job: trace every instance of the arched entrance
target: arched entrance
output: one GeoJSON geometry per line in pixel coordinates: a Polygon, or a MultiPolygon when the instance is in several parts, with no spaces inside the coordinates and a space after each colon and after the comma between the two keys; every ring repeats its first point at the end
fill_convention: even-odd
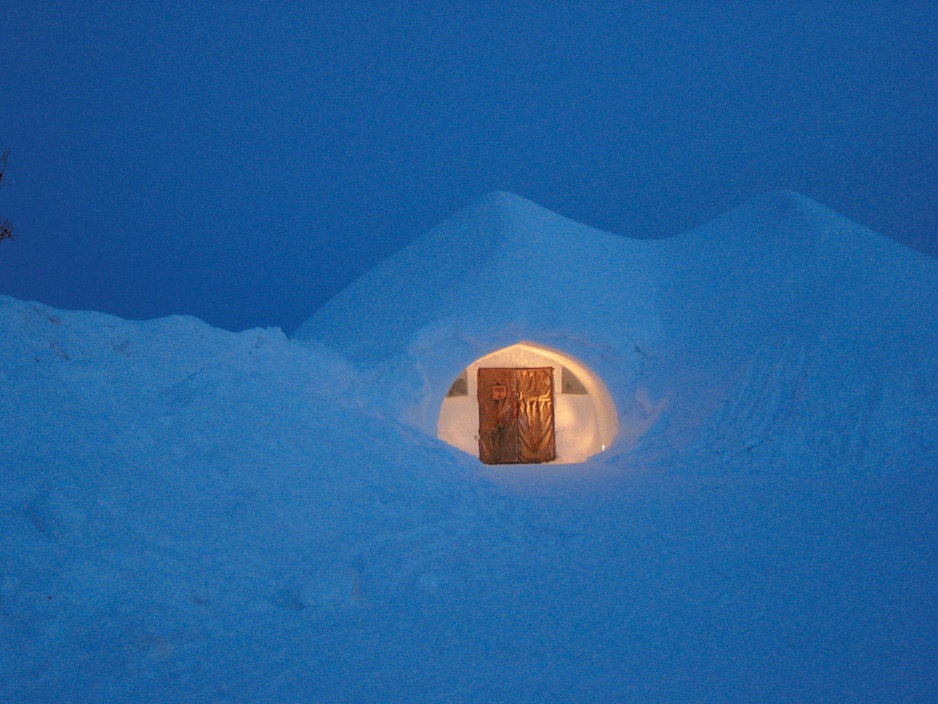
{"type": "Polygon", "coordinates": [[[610,445],[618,430],[618,416],[611,396],[600,378],[582,362],[557,350],[527,342],[522,342],[494,352],[475,361],[454,380],[442,404],[437,429],[440,439],[491,464],[543,462],[576,463],[605,450],[610,445]]]}

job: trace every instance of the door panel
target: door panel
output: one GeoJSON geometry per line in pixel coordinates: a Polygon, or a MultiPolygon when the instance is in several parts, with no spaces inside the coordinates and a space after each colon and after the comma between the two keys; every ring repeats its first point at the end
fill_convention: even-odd
{"type": "Polygon", "coordinates": [[[555,443],[553,409],[553,368],[479,368],[478,373],[478,398],[480,418],[479,444],[481,461],[488,464],[549,462],[555,458],[555,443]]]}
{"type": "Polygon", "coordinates": [[[555,458],[555,443],[553,405],[553,368],[539,368],[537,369],[516,369],[516,377],[518,398],[516,411],[518,428],[519,462],[526,463],[550,462],[555,458]]]}
{"type": "Polygon", "coordinates": [[[478,371],[478,396],[480,419],[479,444],[481,461],[487,464],[518,463],[518,429],[515,411],[516,386],[513,369],[480,369],[478,371]]]}

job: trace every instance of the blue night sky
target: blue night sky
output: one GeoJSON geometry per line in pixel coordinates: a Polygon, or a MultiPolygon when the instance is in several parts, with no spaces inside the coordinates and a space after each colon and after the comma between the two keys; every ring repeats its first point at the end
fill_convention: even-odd
{"type": "Polygon", "coordinates": [[[938,4],[929,2],[825,3],[494,3],[280,3],[200,3],[198,10],[151,2],[61,3],[5,0],[0,7],[0,148],[11,149],[0,213],[15,223],[18,238],[0,243],[0,293],[64,308],[94,309],[136,319],[186,312],[229,330],[271,324],[290,331],[351,280],[479,195],[495,189],[511,191],[570,218],[625,236],[660,238],[690,228],[762,192],[778,188],[796,190],[891,238],[938,257],[938,4]]]}

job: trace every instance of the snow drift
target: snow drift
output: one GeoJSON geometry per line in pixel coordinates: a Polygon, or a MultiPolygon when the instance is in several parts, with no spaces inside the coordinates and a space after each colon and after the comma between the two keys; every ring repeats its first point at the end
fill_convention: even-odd
{"type": "Polygon", "coordinates": [[[0,299],[0,701],[800,701],[933,701],[938,695],[938,549],[938,482],[938,262],[893,243],[797,194],[776,193],[757,199],[689,233],[665,241],[637,242],[590,230],[505,193],[483,198],[351,286],[288,339],[278,329],[222,332],[189,317],[135,322],[0,299]],[[491,468],[435,439],[433,429],[447,383],[485,352],[523,340],[565,349],[601,373],[620,413],[620,437],[609,451],[567,468],[491,468]]]}

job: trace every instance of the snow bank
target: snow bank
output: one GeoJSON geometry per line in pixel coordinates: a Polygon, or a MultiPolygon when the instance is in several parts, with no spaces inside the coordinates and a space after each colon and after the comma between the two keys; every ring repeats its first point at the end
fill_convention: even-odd
{"type": "Polygon", "coordinates": [[[511,196],[496,195],[477,203],[350,288],[307,324],[295,340],[274,329],[227,333],[187,317],[132,323],[96,313],[65,312],[0,296],[0,702],[556,701],[934,701],[938,695],[936,463],[938,456],[938,265],[793,194],[771,194],[683,236],[662,242],[632,242],[584,228],[511,196]],[[541,333],[602,372],[627,425],[667,400],[657,422],[631,447],[624,443],[576,468],[487,468],[421,430],[429,385],[447,384],[476,353],[541,333]],[[559,262],[545,298],[518,296],[497,274],[559,262]],[[527,262],[528,242],[538,243],[540,262],[527,262]]]}

